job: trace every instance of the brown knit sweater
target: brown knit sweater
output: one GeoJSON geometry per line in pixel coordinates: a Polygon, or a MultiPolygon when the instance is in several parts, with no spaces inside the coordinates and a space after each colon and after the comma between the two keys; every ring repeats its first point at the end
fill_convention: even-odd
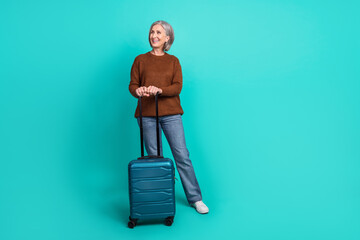
{"type": "MultiPolygon", "coordinates": [[[[183,114],[183,110],[180,103],[180,99],[179,95],[182,88],[182,73],[180,64],[178,59],[174,56],[166,53],[161,56],[156,56],[149,52],[136,57],[131,69],[131,80],[129,86],[129,90],[132,95],[137,98],[136,89],[142,86],[154,86],[162,89],[162,93],[159,97],[158,102],[159,106],[158,110],[159,112],[159,116],[163,116],[177,114],[183,114]]],[[[154,96],[142,97],[142,106],[143,116],[156,116],[155,109],[155,100],[154,96]]],[[[135,113],[135,117],[139,117],[139,107],[137,106],[135,113]]]]}

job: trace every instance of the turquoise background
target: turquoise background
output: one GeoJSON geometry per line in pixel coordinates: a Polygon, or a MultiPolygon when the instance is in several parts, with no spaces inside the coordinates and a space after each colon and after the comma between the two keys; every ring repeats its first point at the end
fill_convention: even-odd
{"type": "MultiPolygon", "coordinates": [[[[359,3],[355,1],[194,1],[117,1],[113,0],[97,1],[30,1],[6,0],[0,2],[0,194],[0,239],[204,239],[235,237],[239,239],[347,239],[360,239],[360,78],[359,3]],[[188,206],[180,181],[176,183],[177,214],[172,228],[159,224],[143,224],[132,230],[127,228],[128,214],[127,163],[140,155],[138,126],[133,115],[137,100],[128,93],[131,66],[135,57],[150,50],[147,35],[151,23],[160,19],[168,21],[175,29],[175,41],[169,53],[178,57],[182,65],[184,86],[181,95],[185,133],[190,154],[206,203],[211,211],[206,215],[198,214],[188,206]]],[[[171,156],[169,149],[166,143],[165,156],[171,156]]]]}

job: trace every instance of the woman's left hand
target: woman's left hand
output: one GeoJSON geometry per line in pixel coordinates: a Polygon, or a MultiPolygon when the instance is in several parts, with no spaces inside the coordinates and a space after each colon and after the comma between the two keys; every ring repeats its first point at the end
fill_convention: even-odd
{"type": "Polygon", "coordinates": [[[162,89],[158,88],[154,86],[149,86],[147,90],[147,94],[148,93],[151,95],[156,95],[156,93],[162,94],[160,93],[162,93],[162,89]]]}

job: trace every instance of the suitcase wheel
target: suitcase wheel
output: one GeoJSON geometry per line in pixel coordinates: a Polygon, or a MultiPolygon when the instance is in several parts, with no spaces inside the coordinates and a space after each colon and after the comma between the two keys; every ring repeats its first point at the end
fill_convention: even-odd
{"type": "Polygon", "coordinates": [[[138,219],[131,219],[131,217],[129,217],[130,222],[129,220],[128,225],[128,227],[132,229],[133,228],[136,226],[137,220],[138,219]]]}
{"type": "Polygon", "coordinates": [[[171,226],[173,223],[174,216],[170,216],[172,217],[167,217],[165,220],[165,225],[167,226],[171,226]]]}

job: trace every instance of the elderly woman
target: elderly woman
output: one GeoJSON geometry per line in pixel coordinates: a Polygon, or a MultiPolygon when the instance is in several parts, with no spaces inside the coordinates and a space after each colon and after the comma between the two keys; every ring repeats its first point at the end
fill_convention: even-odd
{"type": "MultiPolygon", "coordinates": [[[[143,130],[145,146],[148,155],[157,155],[156,129],[155,106],[155,102],[154,97],[148,97],[159,93],[158,103],[160,140],[160,152],[162,156],[161,131],[163,131],[170,146],[181,180],[188,202],[193,207],[200,213],[204,214],[209,212],[208,208],[203,202],[200,188],[190,159],[188,150],[185,143],[184,131],[182,121],[183,110],[180,104],[180,99],[179,95],[182,88],[182,73],[179,61],[175,56],[166,53],[170,48],[174,40],[174,31],[170,24],[164,21],[156,21],[151,25],[149,33],[149,40],[152,50],[135,58],[131,71],[131,80],[129,86],[129,91],[135,98],[142,97],[143,130]]],[[[135,115],[139,122],[139,107],[136,108],[135,115]]]]}

